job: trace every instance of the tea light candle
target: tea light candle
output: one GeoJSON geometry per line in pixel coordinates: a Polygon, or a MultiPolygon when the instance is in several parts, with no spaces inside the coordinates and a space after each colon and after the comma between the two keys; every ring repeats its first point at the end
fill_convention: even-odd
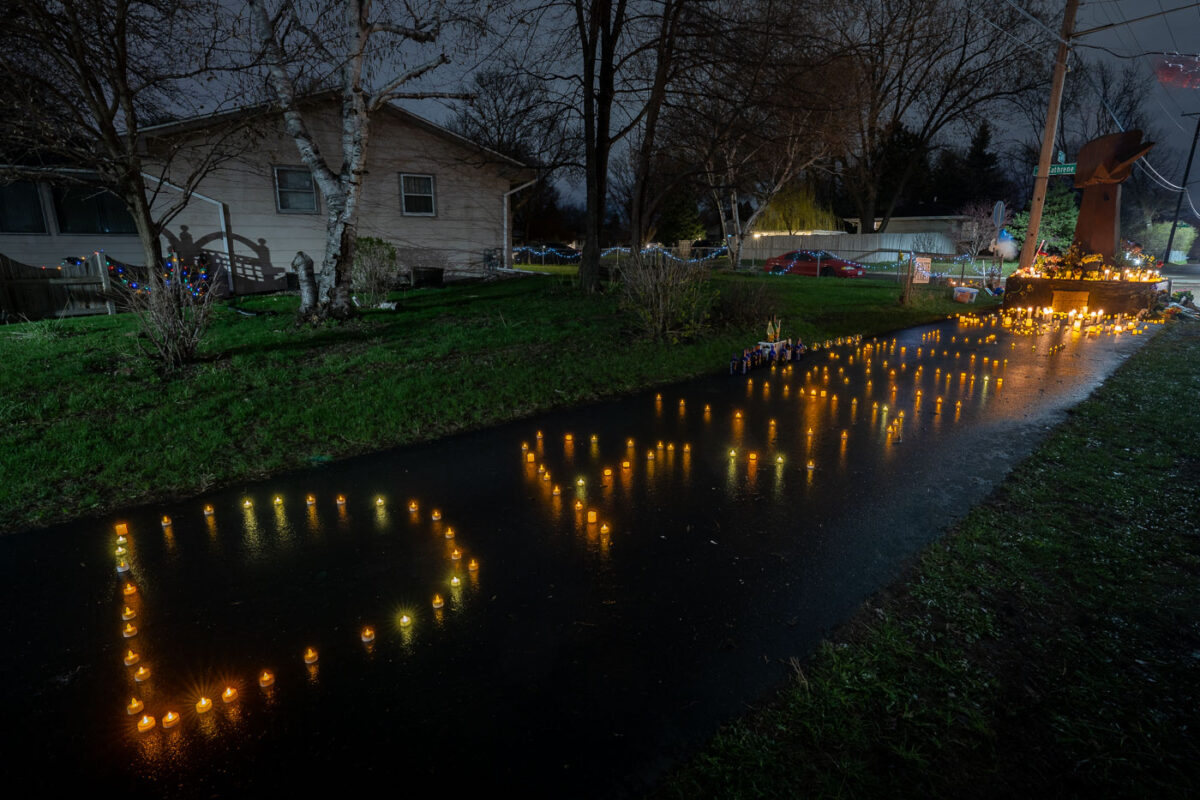
{"type": "Polygon", "coordinates": [[[434,509],[431,514],[431,519],[435,521],[440,521],[442,518],[442,514],[438,509],[434,509]]]}
{"type": "Polygon", "coordinates": [[[162,727],[165,729],[169,729],[177,725],[180,719],[180,715],[174,711],[169,711],[163,716],[162,723],[162,727]]]}
{"type": "Polygon", "coordinates": [[[161,522],[161,526],[164,528],[170,527],[172,523],[170,516],[163,515],[161,522]]]}
{"type": "Polygon", "coordinates": [[[468,566],[468,570],[473,572],[478,570],[479,566],[477,560],[473,558],[469,561],[468,566]]]}
{"type": "Polygon", "coordinates": [[[261,688],[268,688],[272,686],[275,680],[275,678],[272,672],[264,669],[258,677],[258,683],[261,688]]]}
{"type": "Polygon", "coordinates": [[[401,614],[399,618],[399,625],[404,628],[411,626],[412,622],[412,618],[407,614],[401,614]]]}
{"type": "Polygon", "coordinates": [[[131,638],[137,635],[137,628],[130,623],[127,623],[123,629],[122,634],[124,638],[131,638]]]}
{"type": "Polygon", "coordinates": [[[408,510],[413,513],[418,512],[418,504],[416,500],[411,500],[408,505],[408,510]]]}
{"type": "Polygon", "coordinates": [[[461,585],[461,579],[456,575],[451,578],[450,584],[452,587],[457,588],[461,585]]]}
{"type": "Polygon", "coordinates": [[[136,682],[143,682],[149,678],[151,673],[150,669],[146,666],[142,664],[134,673],[134,678],[136,682]]]}
{"type": "Polygon", "coordinates": [[[126,583],[122,590],[124,596],[130,596],[137,593],[137,587],[130,583],[126,583]]]}
{"type": "Polygon", "coordinates": [[[454,528],[448,526],[444,532],[444,536],[446,539],[450,539],[454,538],[455,534],[454,528]]]}
{"type": "Polygon", "coordinates": [[[137,725],[138,730],[141,734],[147,732],[155,727],[156,723],[155,718],[149,715],[143,715],[137,725]]]}
{"type": "Polygon", "coordinates": [[[227,686],[221,696],[224,703],[230,703],[236,700],[238,696],[238,692],[237,689],[231,686],[227,686]]]}
{"type": "Polygon", "coordinates": [[[142,701],[136,697],[132,697],[130,701],[127,705],[127,715],[134,715],[140,713],[143,709],[144,705],[142,701]]]}
{"type": "Polygon", "coordinates": [[[375,632],[373,628],[369,626],[364,626],[359,637],[363,643],[372,643],[375,639],[375,632]]]}
{"type": "Polygon", "coordinates": [[[283,499],[280,495],[276,495],[273,499],[273,503],[278,506],[283,504],[283,499]]]}
{"type": "Polygon", "coordinates": [[[243,508],[248,509],[252,507],[252,502],[250,499],[246,499],[243,503],[243,508]]]}
{"type": "Polygon", "coordinates": [[[336,498],[336,504],[340,506],[344,506],[346,502],[344,495],[339,494],[336,498]]]}
{"type": "Polygon", "coordinates": [[[444,605],[443,598],[439,594],[435,594],[432,601],[432,607],[435,609],[441,609],[444,605]]]}
{"type": "Polygon", "coordinates": [[[587,511],[587,521],[589,524],[593,524],[597,522],[598,516],[598,512],[592,508],[587,511]]]}
{"type": "Polygon", "coordinates": [[[140,655],[130,649],[125,656],[123,660],[126,666],[131,666],[135,664],[140,660],[140,655]]]}
{"type": "Polygon", "coordinates": [[[454,548],[451,553],[451,558],[454,562],[460,560],[461,556],[461,552],[458,548],[454,548]]]}
{"type": "MultiPolygon", "coordinates": [[[[214,507],[210,504],[206,504],[203,509],[204,516],[212,516],[214,513],[214,507]]],[[[166,722],[166,717],[164,717],[164,727],[169,727],[166,722]]]]}
{"type": "Polygon", "coordinates": [[[383,506],[385,501],[382,497],[377,497],[375,501],[375,505],[378,507],[382,507],[383,506]]]}
{"type": "Polygon", "coordinates": [[[208,698],[204,696],[201,696],[196,703],[195,706],[197,713],[202,714],[209,712],[212,707],[212,701],[208,698]]]}
{"type": "Polygon", "coordinates": [[[312,647],[308,647],[304,653],[303,657],[306,664],[311,665],[317,663],[318,659],[318,654],[312,647]]]}
{"type": "Polygon", "coordinates": [[[130,567],[126,561],[122,560],[116,565],[116,572],[121,575],[130,571],[130,567]]]}
{"type": "Polygon", "coordinates": [[[308,494],[306,497],[306,505],[311,506],[315,505],[316,499],[314,495],[308,494]]]}

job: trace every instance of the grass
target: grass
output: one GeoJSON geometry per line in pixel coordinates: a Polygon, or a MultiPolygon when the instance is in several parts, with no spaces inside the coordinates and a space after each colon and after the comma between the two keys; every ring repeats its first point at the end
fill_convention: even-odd
{"type": "Polygon", "coordinates": [[[907,309],[897,306],[897,287],[887,282],[717,276],[713,284],[729,297],[749,298],[734,322],[715,327],[694,341],[671,346],[637,337],[613,292],[583,297],[562,278],[531,278],[406,293],[397,312],[370,311],[348,324],[298,329],[293,325],[294,297],[248,298],[241,305],[260,314],[251,318],[222,309],[203,345],[203,360],[177,375],[165,378],[138,352],[136,319],[124,314],[0,327],[0,531],[24,529],[140,502],[187,495],[289,469],[419,441],[724,369],[731,352],[757,340],[769,309],[781,314],[787,335],[815,339],[860,332],[870,335],[937,318],[961,309],[942,291],[918,292],[907,309]]]}
{"type": "Polygon", "coordinates": [[[1192,322],[1170,326],[1127,362],[1016,470],[991,498],[922,555],[905,582],[867,603],[857,617],[806,663],[796,663],[792,683],[749,716],[725,727],[706,749],[662,783],[658,797],[1188,797],[1200,792],[1200,538],[1195,521],[1195,488],[1200,477],[1200,328],[1192,322]]]}

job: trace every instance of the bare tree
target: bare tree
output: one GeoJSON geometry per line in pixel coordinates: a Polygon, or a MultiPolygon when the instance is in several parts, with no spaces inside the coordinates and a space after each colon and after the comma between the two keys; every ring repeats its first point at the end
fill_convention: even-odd
{"type": "Polygon", "coordinates": [[[254,34],[268,71],[268,79],[284,118],[285,128],[313,176],[326,206],[326,244],[322,268],[317,278],[317,305],[299,308],[301,318],[348,318],[356,313],[351,298],[351,278],[361,190],[366,164],[372,114],[393,100],[435,97],[466,97],[462,93],[426,88],[420,82],[451,59],[452,48],[465,42],[468,31],[481,31],[482,20],[476,15],[476,4],[443,0],[401,0],[375,3],[370,0],[341,0],[334,4],[296,0],[279,0],[270,12],[268,0],[248,0],[254,34]],[[315,136],[304,101],[304,89],[314,86],[335,86],[341,100],[340,164],[331,163],[315,136]]]}
{"type": "Polygon", "coordinates": [[[1036,57],[1024,44],[1043,32],[1013,4],[1000,0],[961,3],[950,0],[853,0],[824,6],[824,22],[820,25],[837,47],[855,52],[837,76],[838,87],[846,93],[853,115],[852,144],[842,159],[842,185],[868,232],[873,229],[876,216],[883,216],[879,230],[885,229],[897,202],[925,153],[940,134],[956,124],[985,114],[1046,80],[1036,57]],[[881,162],[897,155],[887,147],[889,138],[902,128],[910,132],[913,146],[907,148],[898,171],[881,169],[881,162]]]}
{"type": "Polygon", "coordinates": [[[739,266],[744,238],[773,199],[805,171],[825,163],[840,148],[841,136],[839,107],[829,88],[843,58],[831,50],[810,48],[796,32],[807,19],[804,5],[789,5],[790,16],[782,16],[775,2],[763,2],[744,8],[739,24],[726,27],[724,36],[711,42],[714,55],[707,63],[690,65],[683,93],[694,101],[677,107],[671,117],[668,146],[679,154],[678,159],[696,165],[701,183],[719,217],[732,265],[739,266]]]}
{"type": "MultiPolygon", "coordinates": [[[[165,226],[186,204],[204,176],[245,147],[242,127],[213,124],[205,136],[167,140],[156,137],[153,124],[170,118],[220,112],[246,93],[236,80],[243,65],[222,46],[228,37],[217,0],[8,0],[5,24],[0,31],[0,111],[6,119],[0,135],[3,158],[0,177],[68,183],[116,193],[128,208],[141,243],[151,291],[169,299],[160,239],[165,226]],[[186,42],[187,58],[179,58],[180,42],[186,42]]],[[[156,317],[179,322],[190,313],[187,302],[158,307],[156,317]]],[[[194,353],[194,345],[160,349],[169,367],[194,353]]]]}

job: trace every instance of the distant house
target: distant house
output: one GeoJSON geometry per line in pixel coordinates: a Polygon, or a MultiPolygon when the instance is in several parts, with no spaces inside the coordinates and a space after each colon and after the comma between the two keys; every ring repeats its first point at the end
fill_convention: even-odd
{"type": "MultiPolygon", "coordinates": [[[[528,166],[487,149],[401,108],[387,105],[371,122],[366,178],[361,193],[358,235],[387,239],[397,246],[403,266],[440,266],[451,272],[474,274],[510,261],[509,196],[533,176],[528,166]]],[[[251,147],[204,178],[182,212],[172,220],[163,236],[164,249],[188,258],[204,254],[214,269],[232,264],[237,294],[283,288],[297,250],[310,254],[319,269],[325,249],[325,209],[314,182],[277,115],[258,125],[251,147]]],[[[20,181],[0,186],[0,254],[27,265],[56,267],[64,258],[81,257],[100,249],[115,260],[139,265],[144,260],[133,225],[120,200],[107,192],[20,181]]],[[[313,98],[308,122],[331,166],[340,163],[340,100],[331,93],[313,98]]],[[[203,136],[236,114],[261,113],[261,109],[248,109],[145,128],[149,154],[172,140],[203,136]]],[[[174,191],[168,172],[164,182],[147,174],[148,185],[167,194],[174,191]]]]}

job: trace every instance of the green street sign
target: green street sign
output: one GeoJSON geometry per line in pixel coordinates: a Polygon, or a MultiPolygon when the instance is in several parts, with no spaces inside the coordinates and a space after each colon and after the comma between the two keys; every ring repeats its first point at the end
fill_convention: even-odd
{"type": "MultiPolygon", "coordinates": [[[[1058,164],[1051,164],[1048,173],[1050,176],[1061,175],[1072,175],[1076,173],[1076,163],[1062,163],[1058,164]]],[[[1036,178],[1037,175],[1037,167],[1035,166],[1033,173],[1036,178]]]]}

